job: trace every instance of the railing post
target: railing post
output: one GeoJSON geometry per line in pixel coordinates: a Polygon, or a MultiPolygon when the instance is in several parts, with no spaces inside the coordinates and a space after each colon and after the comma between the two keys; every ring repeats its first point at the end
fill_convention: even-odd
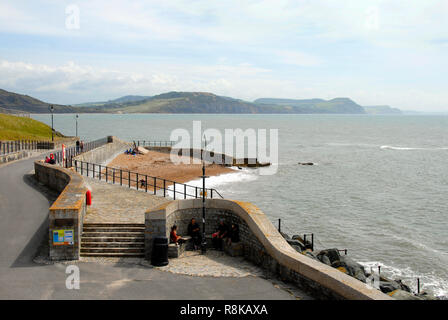
{"type": "Polygon", "coordinates": [[[148,189],[147,186],[148,188],[147,176],[146,174],[145,177],[145,192],[149,191],[148,190],[148,189]]]}
{"type": "Polygon", "coordinates": [[[106,171],[105,173],[106,181],[107,183],[108,181],[108,167],[107,166],[105,167],[106,171]]]}
{"type": "Polygon", "coordinates": [[[157,179],[158,178],[154,177],[154,195],[156,195],[156,187],[157,179]]]}
{"type": "Polygon", "coordinates": [[[101,180],[101,165],[98,165],[99,169],[99,173],[98,171],[99,176],[99,180],[101,180]]]}
{"type": "Polygon", "coordinates": [[[122,169],[120,169],[120,186],[122,186],[122,169]]]}
{"type": "Polygon", "coordinates": [[[211,200],[212,198],[213,200],[213,189],[210,189],[211,200]]]}
{"type": "Polygon", "coordinates": [[[113,168],[113,184],[115,184],[115,168],[113,168]]]}
{"type": "Polygon", "coordinates": [[[278,231],[281,232],[281,220],[279,217],[278,222],[278,231]]]}
{"type": "Polygon", "coordinates": [[[83,163],[81,160],[81,175],[83,175],[83,163]]]}
{"type": "Polygon", "coordinates": [[[165,198],[166,196],[166,181],[167,180],[163,179],[163,188],[164,192],[163,193],[165,198]]]}
{"type": "Polygon", "coordinates": [[[184,185],[184,199],[186,199],[186,189],[187,185],[185,183],[184,185]]]}
{"type": "Polygon", "coordinates": [[[314,235],[312,232],[311,237],[311,250],[314,251],[314,235]]]}
{"type": "Polygon", "coordinates": [[[75,172],[77,172],[77,167],[78,169],[77,164],[78,160],[75,160],[75,172]]]}
{"type": "Polygon", "coordinates": [[[176,198],[176,184],[174,181],[173,186],[173,192],[174,190],[173,195],[173,200],[177,199],[176,198]]]}
{"type": "Polygon", "coordinates": [[[198,196],[198,187],[195,187],[195,197],[197,200],[198,196]]]}
{"type": "Polygon", "coordinates": [[[139,184],[138,173],[136,173],[136,187],[137,191],[139,188],[139,184]]]}
{"type": "Polygon", "coordinates": [[[93,170],[92,173],[94,179],[95,177],[95,163],[93,163],[93,170]]]}
{"type": "Polygon", "coordinates": [[[128,171],[128,186],[130,189],[131,185],[131,173],[132,172],[128,171]]]}

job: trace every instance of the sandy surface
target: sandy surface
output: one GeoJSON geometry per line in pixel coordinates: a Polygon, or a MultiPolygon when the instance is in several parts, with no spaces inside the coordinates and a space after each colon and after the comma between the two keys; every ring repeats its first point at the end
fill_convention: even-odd
{"type": "MultiPolygon", "coordinates": [[[[139,173],[139,179],[144,179],[144,176],[140,176],[140,174],[156,177],[181,183],[185,183],[189,181],[196,180],[202,175],[202,164],[176,164],[171,161],[169,154],[154,151],[150,151],[144,155],[134,155],[120,154],[106,166],[121,169],[133,172],[139,173]]],[[[215,164],[208,164],[206,167],[206,176],[213,176],[236,172],[228,167],[215,164]]],[[[128,175],[127,171],[122,173],[122,174],[125,179],[127,179],[128,175]]],[[[161,180],[156,182],[157,187],[163,185],[161,180]]],[[[131,180],[135,181],[137,177],[133,174],[131,174],[131,180]]],[[[152,185],[154,181],[148,181],[148,185],[152,185]]],[[[167,181],[166,185],[170,185],[173,184],[167,181]]],[[[116,177],[120,174],[115,172],[116,177]]]]}

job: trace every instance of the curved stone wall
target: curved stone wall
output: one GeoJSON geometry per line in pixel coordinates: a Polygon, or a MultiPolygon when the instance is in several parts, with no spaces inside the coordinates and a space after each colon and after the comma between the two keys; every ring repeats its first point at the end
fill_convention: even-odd
{"type": "Polygon", "coordinates": [[[75,260],[79,259],[80,245],[80,238],[82,230],[83,219],[86,211],[85,196],[87,190],[82,177],[71,169],[66,169],[56,165],[47,164],[42,161],[37,161],[34,163],[35,171],[35,176],[38,181],[56,191],[60,192],[59,196],[49,209],[49,252],[51,260],[75,260]],[[55,241],[54,233],[61,234],[67,230],[67,234],[72,233],[72,244],[62,244],[55,241]]]}
{"type": "MultiPolygon", "coordinates": [[[[276,273],[283,279],[293,282],[299,287],[318,298],[329,299],[384,300],[393,299],[377,290],[368,287],[363,283],[331,267],[297,252],[288,244],[262,211],[251,203],[220,199],[207,199],[206,204],[207,209],[206,216],[206,235],[214,232],[220,218],[224,218],[228,222],[238,223],[240,227],[240,237],[243,244],[245,257],[260,266],[276,273]]],[[[147,212],[145,216],[146,231],[145,236],[146,259],[150,259],[153,238],[157,236],[169,236],[169,229],[174,224],[178,225],[178,234],[185,234],[187,225],[191,218],[195,217],[199,223],[202,219],[202,199],[193,199],[189,200],[176,200],[155,209],[147,212]]]]}

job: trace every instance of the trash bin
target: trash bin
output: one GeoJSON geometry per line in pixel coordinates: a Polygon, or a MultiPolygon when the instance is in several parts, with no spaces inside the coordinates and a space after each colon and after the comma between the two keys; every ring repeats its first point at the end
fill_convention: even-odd
{"type": "Polygon", "coordinates": [[[153,243],[153,247],[151,257],[151,264],[154,266],[164,266],[168,265],[168,238],[164,237],[156,237],[153,243]]]}

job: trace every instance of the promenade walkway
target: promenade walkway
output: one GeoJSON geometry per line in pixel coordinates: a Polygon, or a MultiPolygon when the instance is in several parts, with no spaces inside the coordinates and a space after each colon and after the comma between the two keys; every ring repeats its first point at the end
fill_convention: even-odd
{"type": "Polygon", "coordinates": [[[269,280],[256,276],[230,277],[198,277],[172,272],[165,272],[156,268],[139,264],[125,263],[121,261],[106,263],[76,262],[80,270],[80,290],[68,290],[65,285],[67,263],[37,264],[33,260],[43,242],[48,231],[47,218],[48,210],[54,194],[38,190],[28,174],[33,167],[33,162],[36,158],[31,158],[0,166],[0,299],[257,299],[287,299],[306,298],[306,295],[291,294],[288,290],[269,280]]]}

